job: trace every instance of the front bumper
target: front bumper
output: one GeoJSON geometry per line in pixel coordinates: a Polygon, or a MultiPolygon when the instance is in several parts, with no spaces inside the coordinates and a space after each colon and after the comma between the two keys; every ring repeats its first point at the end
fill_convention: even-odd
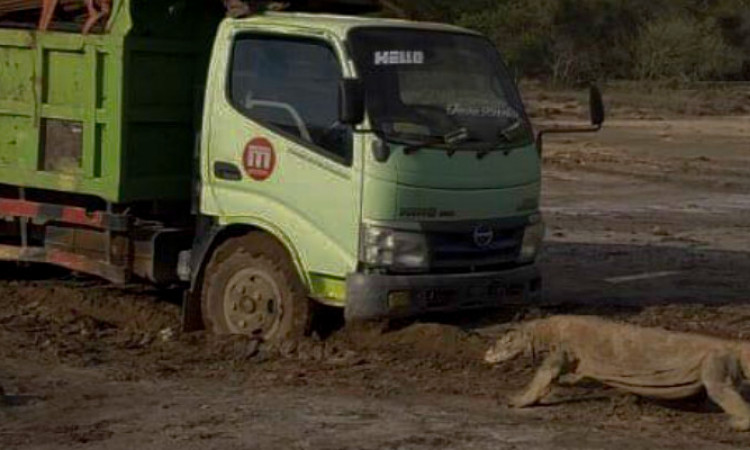
{"type": "Polygon", "coordinates": [[[500,272],[473,274],[441,275],[407,275],[401,276],[362,274],[351,274],[347,281],[347,303],[345,314],[347,321],[407,317],[436,312],[445,312],[495,308],[506,304],[529,303],[541,301],[541,277],[537,266],[526,266],[519,268],[500,272]]]}

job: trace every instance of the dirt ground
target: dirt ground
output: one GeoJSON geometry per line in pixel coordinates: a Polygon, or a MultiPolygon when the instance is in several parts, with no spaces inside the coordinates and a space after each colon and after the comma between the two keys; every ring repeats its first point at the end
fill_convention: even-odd
{"type": "MultiPolygon", "coordinates": [[[[506,395],[522,387],[532,374],[533,361],[523,359],[491,368],[479,361],[489,342],[510,322],[562,313],[598,314],[627,322],[750,340],[750,114],[733,95],[733,115],[700,114],[700,104],[689,111],[645,109],[618,102],[604,131],[596,135],[549,137],[545,152],[544,206],[549,228],[544,260],[546,303],[512,308],[497,312],[394,327],[381,324],[341,330],[325,342],[307,341],[268,352],[243,339],[179,334],[179,295],[136,286],[118,287],[56,271],[0,265],[0,384],[7,394],[0,410],[0,448],[7,449],[256,449],[514,449],[518,448],[565,449],[737,448],[750,446],[750,434],[730,432],[721,411],[704,399],[660,404],[593,385],[558,389],[552,402],[541,408],[518,411],[503,406],[506,395]]],[[[534,92],[529,95],[536,121],[581,117],[580,97],[534,92]]]]}

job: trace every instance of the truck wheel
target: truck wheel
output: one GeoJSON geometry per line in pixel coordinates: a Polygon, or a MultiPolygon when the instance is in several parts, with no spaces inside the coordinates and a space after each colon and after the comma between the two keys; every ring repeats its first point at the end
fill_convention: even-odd
{"type": "Polygon", "coordinates": [[[273,238],[262,233],[252,233],[242,237],[229,239],[216,250],[206,269],[201,299],[202,313],[206,329],[217,334],[236,334],[253,336],[269,341],[278,341],[307,335],[311,328],[313,303],[307,296],[296,270],[285,249],[273,238]]]}

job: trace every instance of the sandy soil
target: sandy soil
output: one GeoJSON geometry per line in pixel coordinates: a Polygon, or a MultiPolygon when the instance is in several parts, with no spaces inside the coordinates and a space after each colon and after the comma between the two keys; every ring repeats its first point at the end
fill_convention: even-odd
{"type": "MultiPolygon", "coordinates": [[[[533,371],[533,361],[523,359],[492,368],[482,365],[479,355],[508,322],[562,313],[598,314],[638,324],[750,339],[750,238],[750,116],[642,118],[623,108],[599,135],[550,138],[546,147],[544,207],[549,223],[548,242],[542,263],[546,276],[546,303],[468,317],[396,327],[383,324],[341,330],[325,342],[307,341],[274,350],[259,350],[245,339],[179,334],[179,295],[135,286],[122,288],[49,270],[0,265],[0,383],[6,394],[0,413],[0,449],[92,448],[101,449],[283,448],[362,449],[514,448],[569,449],[733,448],[750,446],[750,435],[729,432],[723,414],[703,398],[682,402],[660,403],[628,396],[594,385],[558,389],[554,400],[542,408],[520,411],[505,408],[504,397],[525,385],[533,371]]],[[[559,104],[556,115],[565,116],[565,103],[559,104]]],[[[572,115],[580,114],[580,107],[571,106],[572,115]]]]}

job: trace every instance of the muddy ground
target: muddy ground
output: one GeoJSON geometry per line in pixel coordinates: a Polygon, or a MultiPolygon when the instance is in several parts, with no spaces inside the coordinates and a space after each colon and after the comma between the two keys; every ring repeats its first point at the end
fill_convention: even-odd
{"type": "MultiPolygon", "coordinates": [[[[558,389],[552,402],[540,408],[516,412],[504,406],[505,396],[526,384],[532,373],[533,361],[522,359],[490,369],[479,358],[494,335],[514,321],[562,313],[596,314],[640,324],[750,340],[750,112],[732,95],[733,109],[722,107],[675,111],[674,107],[646,109],[618,102],[606,130],[599,134],[550,138],[546,147],[544,205],[550,228],[542,264],[546,277],[546,304],[511,308],[499,312],[396,327],[378,325],[341,330],[325,342],[307,341],[278,350],[257,352],[248,340],[179,334],[178,294],[134,286],[116,287],[68,273],[0,265],[0,383],[7,394],[0,410],[0,448],[182,449],[203,448],[377,449],[650,448],[730,448],[750,446],[750,434],[730,432],[720,411],[703,398],[682,402],[660,403],[628,396],[594,385],[558,389]]],[[[535,121],[569,120],[583,115],[578,96],[531,92],[535,121]]]]}

